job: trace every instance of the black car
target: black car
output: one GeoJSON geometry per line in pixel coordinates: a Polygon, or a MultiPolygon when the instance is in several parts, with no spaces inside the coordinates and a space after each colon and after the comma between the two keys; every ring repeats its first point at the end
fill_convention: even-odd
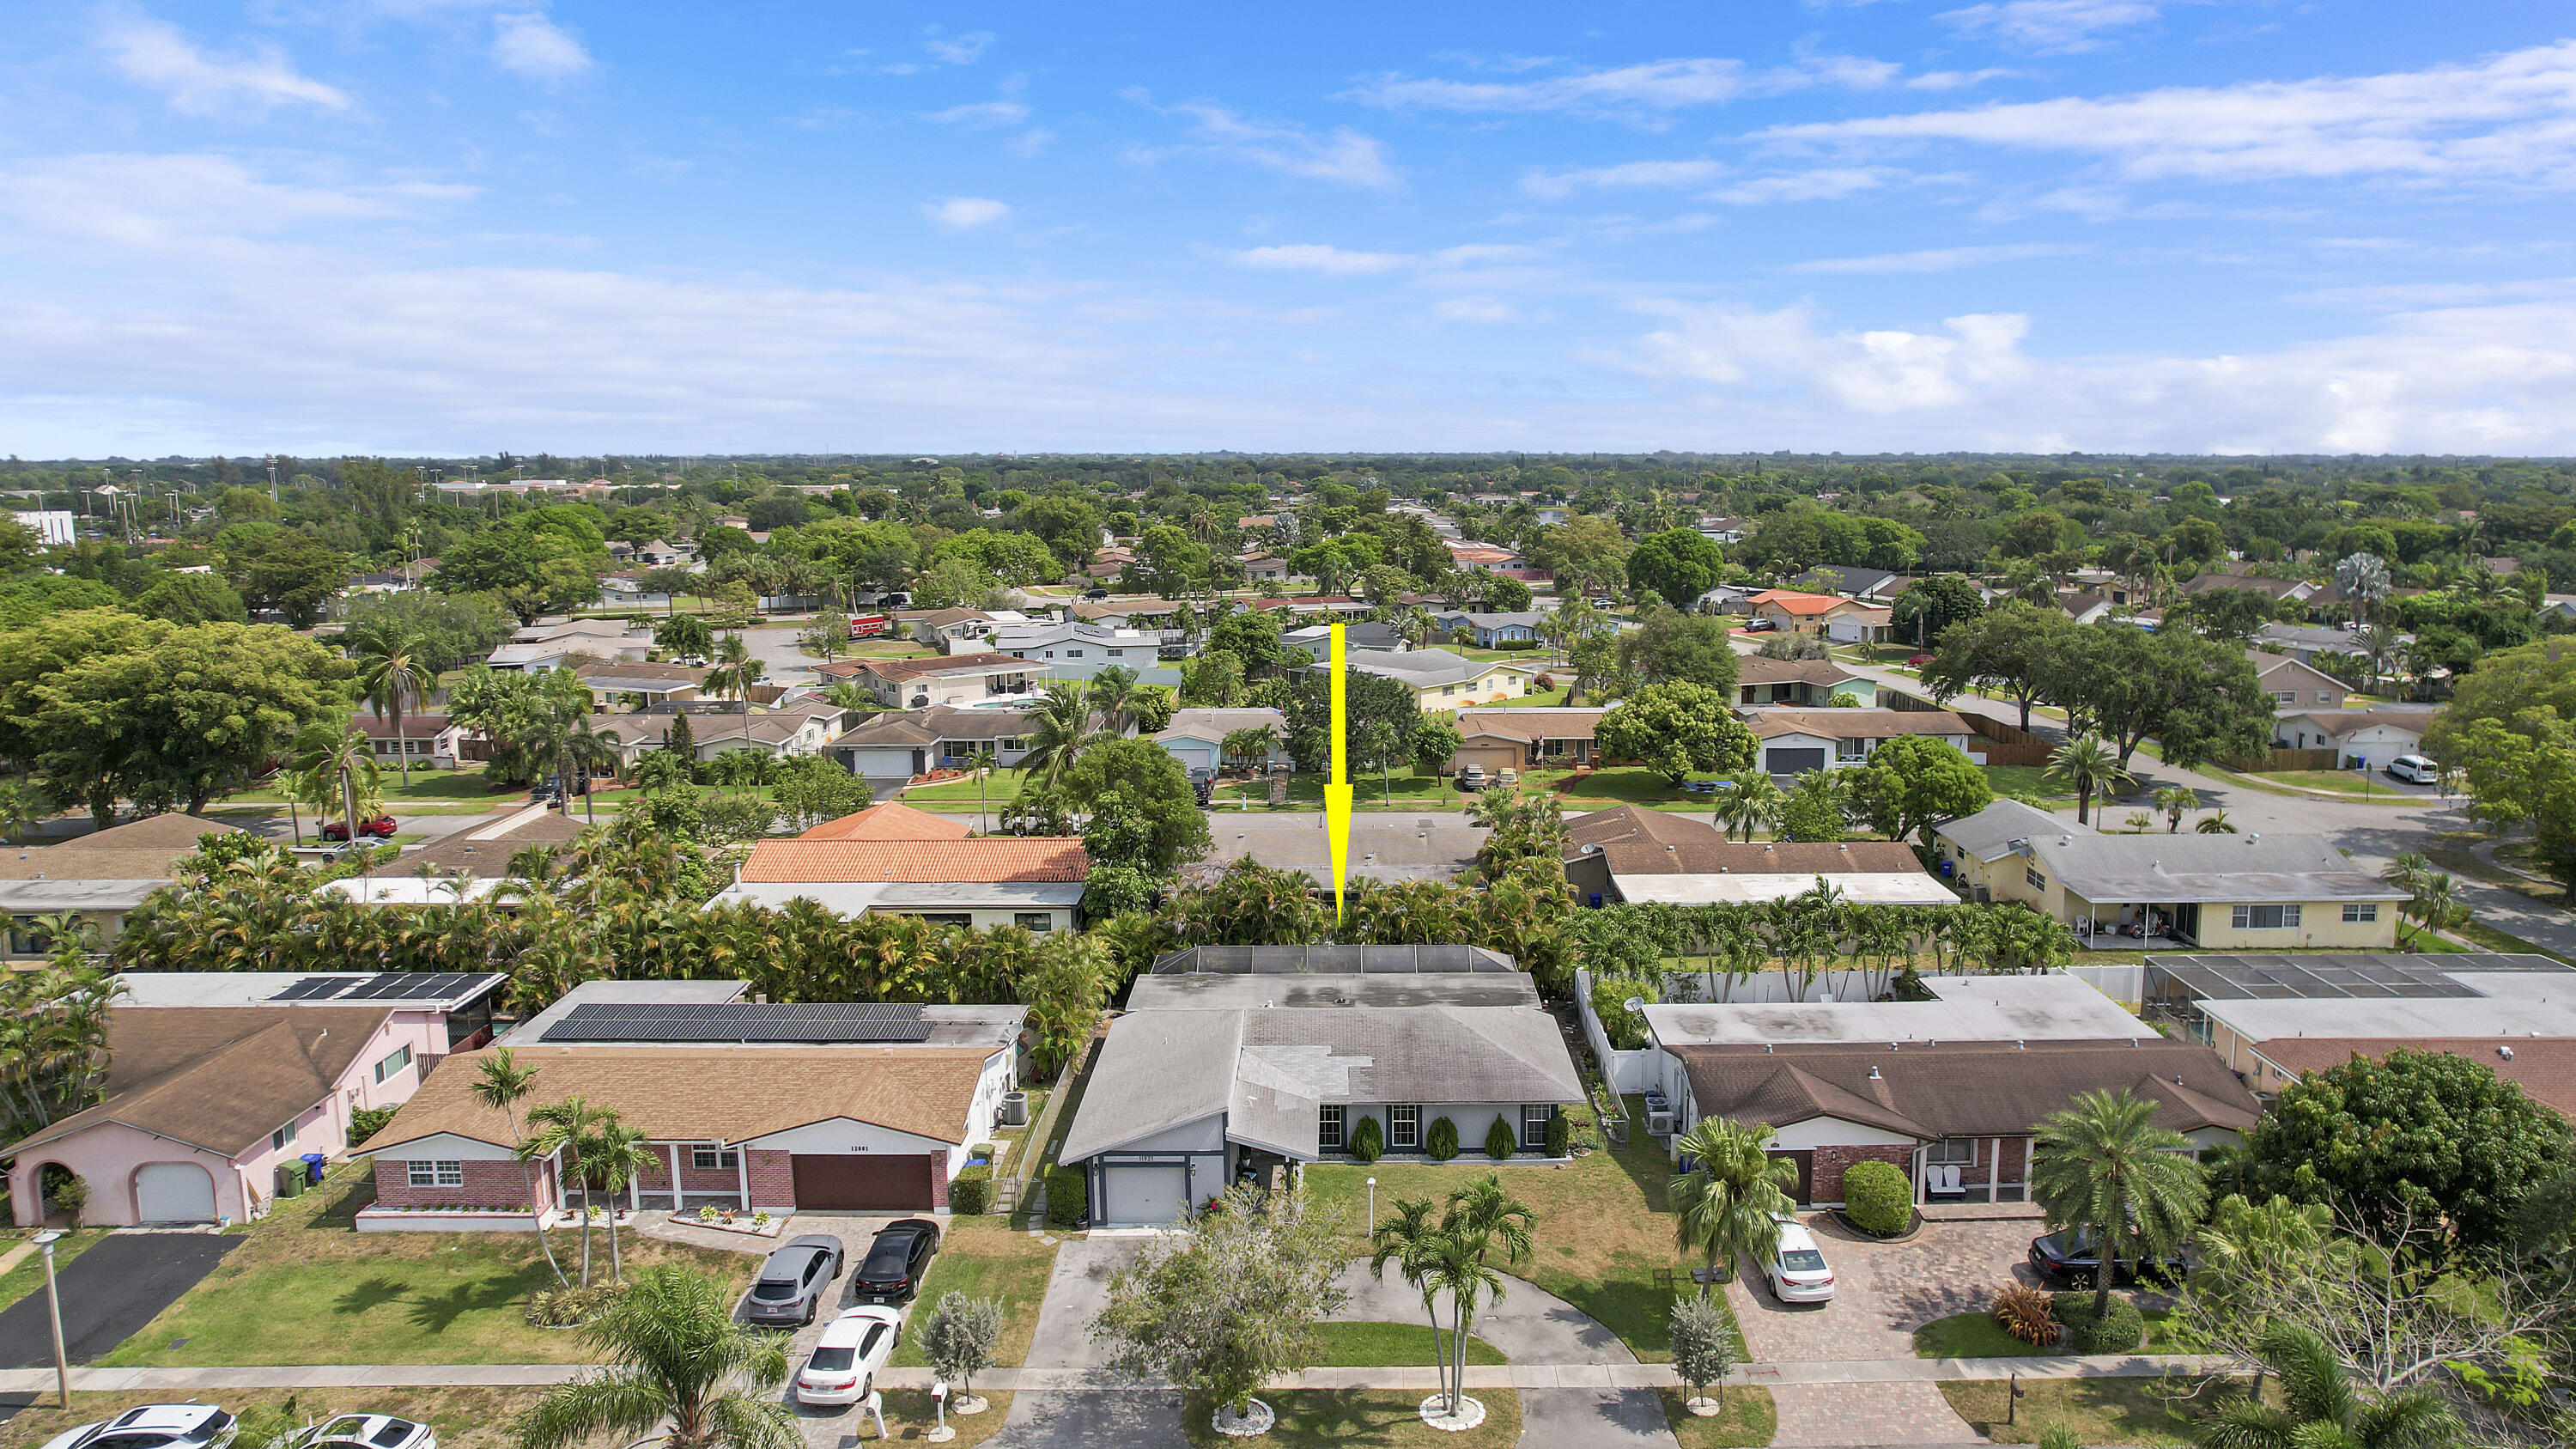
{"type": "MultiPolygon", "coordinates": [[[[2028,1262],[2044,1279],[2093,1286],[2100,1267],[2100,1255],[2094,1245],[2094,1230],[2089,1227],[2057,1231],[2032,1240],[2028,1253],[2028,1262]]],[[[2179,1253],[2158,1259],[2121,1261],[2118,1272],[2121,1278],[2133,1281],[2143,1278],[2169,1282],[2181,1280],[2187,1267],[2179,1253]]]]}
{"type": "Polygon", "coordinates": [[[852,1278],[851,1290],[856,1302],[897,1303],[909,1301],[916,1295],[939,1242],[940,1230],[935,1222],[918,1218],[900,1220],[877,1232],[852,1278]]]}
{"type": "Polygon", "coordinates": [[[792,1326],[812,1323],[842,1268],[845,1250],[840,1239],[829,1235],[806,1235],[793,1239],[772,1251],[763,1265],[745,1307],[745,1321],[756,1325],[792,1326]]]}

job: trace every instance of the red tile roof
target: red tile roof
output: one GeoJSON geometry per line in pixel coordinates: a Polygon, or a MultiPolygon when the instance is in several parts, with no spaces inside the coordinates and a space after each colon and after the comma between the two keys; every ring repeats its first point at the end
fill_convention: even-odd
{"type": "Polygon", "coordinates": [[[765,840],[757,843],[739,872],[741,881],[802,883],[886,881],[926,883],[1070,882],[1085,879],[1090,864],[1080,838],[988,838],[937,841],[765,840]]]}
{"type": "Polygon", "coordinates": [[[1753,595],[1748,602],[1754,605],[1771,604],[1793,614],[1821,614],[1849,601],[1838,597],[1775,589],[1753,595]]]}
{"type": "Polygon", "coordinates": [[[897,802],[886,802],[815,826],[794,838],[805,841],[857,840],[864,841],[922,841],[966,839],[970,832],[965,822],[915,809],[897,802]]]}

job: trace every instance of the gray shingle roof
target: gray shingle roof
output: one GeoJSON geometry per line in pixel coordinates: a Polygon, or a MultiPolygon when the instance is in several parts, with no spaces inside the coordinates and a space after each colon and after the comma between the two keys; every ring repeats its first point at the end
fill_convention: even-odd
{"type": "Polygon", "coordinates": [[[2405,894],[2354,868],[2325,836],[2251,833],[2233,835],[2103,834],[2015,801],[1998,799],[1984,811],[1940,827],[1939,833],[1983,862],[2025,852],[2073,892],[2093,902],[2298,902],[2320,900],[2392,901],[2405,899],[2405,894]]]}

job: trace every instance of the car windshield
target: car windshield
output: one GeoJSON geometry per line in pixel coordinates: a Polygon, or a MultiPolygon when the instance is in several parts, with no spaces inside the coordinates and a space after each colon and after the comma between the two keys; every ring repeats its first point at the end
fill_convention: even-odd
{"type": "Polygon", "coordinates": [[[1787,1272],[1806,1272],[1823,1271],[1827,1265],[1821,1252],[1813,1249],[1786,1249],[1779,1254],[1781,1268],[1787,1272]]]}
{"type": "Polygon", "coordinates": [[[371,1441],[378,1446],[395,1446],[404,1442],[412,1433],[415,1426],[406,1421],[395,1419],[389,1419],[378,1428],[371,1441]]]}
{"type": "Polygon", "coordinates": [[[808,1368],[813,1371],[824,1372],[847,1370],[853,1365],[857,1351],[849,1347],[823,1346],[814,1350],[809,1360],[808,1368]]]}
{"type": "Polygon", "coordinates": [[[800,1285],[794,1281],[781,1281],[763,1280],[755,1286],[752,1296],[756,1299],[771,1301],[784,1301],[800,1297],[800,1285]]]}
{"type": "Polygon", "coordinates": [[[906,1268],[914,1239],[908,1235],[902,1238],[877,1240],[872,1246],[863,1271],[871,1275],[901,1274],[906,1268]]]}
{"type": "Polygon", "coordinates": [[[186,1442],[195,1443],[211,1442],[233,1423],[233,1416],[226,1412],[216,1411],[187,1438],[186,1442]]]}

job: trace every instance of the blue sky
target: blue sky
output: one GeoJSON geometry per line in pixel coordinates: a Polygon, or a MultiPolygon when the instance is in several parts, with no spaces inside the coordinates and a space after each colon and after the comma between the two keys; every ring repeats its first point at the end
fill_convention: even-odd
{"type": "Polygon", "coordinates": [[[22,6],[0,47],[0,449],[31,457],[107,453],[1361,449],[2576,452],[2576,6],[2033,0],[1556,5],[675,5],[465,0],[22,6]]]}

